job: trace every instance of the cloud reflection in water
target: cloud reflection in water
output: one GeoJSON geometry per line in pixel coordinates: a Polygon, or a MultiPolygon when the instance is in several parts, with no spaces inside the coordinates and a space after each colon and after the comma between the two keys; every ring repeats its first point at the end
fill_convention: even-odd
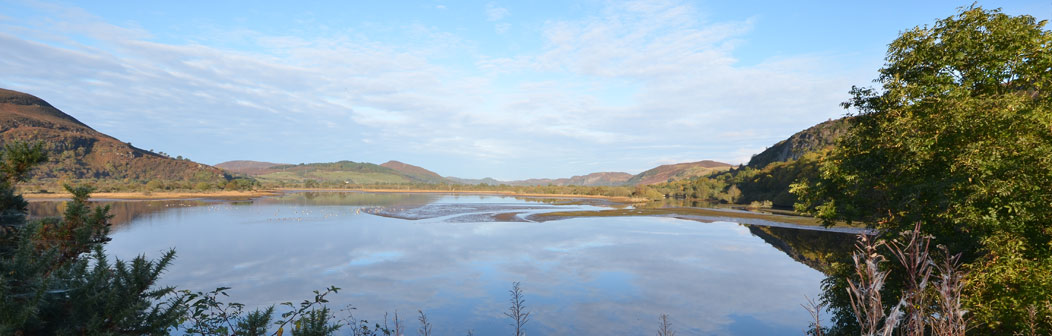
{"type": "Polygon", "coordinates": [[[176,248],[179,256],[162,280],[185,289],[204,290],[230,285],[232,300],[252,305],[303,300],[314,290],[333,285],[344,289],[331,300],[334,307],[353,304],[359,317],[374,320],[396,310],[408,321],[418,308],[428,313],[438,334],[463,334],[473,328],[476,334],[507,334],[510,329],[504,316],[511,281],[520,281],[526,293],[526,305],[533,315],[527,330],[533,335],[573,335],[650,334],[656,328],[658,314],[668,313],[680,335],[729,335],[758,330],[778,334],[801,334],[809,318],[799,304],[818,294],[822,274],[797,262],[735,223],[707,223],[654,217],[581,218],[547,222],[446,222],[442,217],[418,220],[407,220],[370,215],[360,210],[373,207],[423,207],[429,204],[501,207],[544,206],[550,210],[578,207],[570,205],[546,205],[507,197],[419,195],[407,196],[401,206],[397,196],[381,195],[376,199],[361,193],[348,196],[322,195],[309,200],[302,195],[259,200],[250,206],[222,204],[168,209],[158,215],[142,217],[115,232],[107,250],[125,259],[144,252],[153,257],[168,248],[176,248]]]}

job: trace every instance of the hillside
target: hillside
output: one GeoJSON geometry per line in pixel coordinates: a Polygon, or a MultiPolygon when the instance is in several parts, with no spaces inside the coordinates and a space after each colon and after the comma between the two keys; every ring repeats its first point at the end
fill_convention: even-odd
{"type": "Polygon", "coordinates": [[[629,185],[637,185],[641,184],[646,185],[662,183],[670,181],[689,179],[695,177],[706,176],[712,173],[727,170],[734,167],[730,164],[707,160],[703,161],[663,165],[657,167],[643,172],[634,176],[625,182],[629,185]]]}
{"type": "Polygon", "coordinates": [[[260,169],[252,170],[250,174],[262,182],[267,182],[281,184],[316,184],[320,186],[337,186],[359,184],[401,184],[424,183],[436,183],[430,177],[404,173],[387,167],[370,163],[347,161],[337,161],[339,162],[300,164],[296,165],[286,164],[275,165],[260,169]]]}
{"type": "Polygon", "coordinates": [[[517,181],[513,181],[508,184],[514,185],[548,185],[567,186],[571,185],[580,186],[617,186],[624,185],[633,175],[621,172],[599,172],[580,176],[574,176],[570,178],[546,179],[532,179],[517,181]]]}
{"type": "Polygon", "coordinates": [[[230,172],[249,175],[253,175],[262,174],[268,171],[269,168],[282,165],[289,165],[284,163],[276,163],[256,161],[246,160],[237,160],[233,161],[229,161],[221,163],[215,165],[215,167],[226,170],[230,172]]]}
{"type": "Polygon", "coordinates": [[[475,179],[468,179],[452,177],[445,178],[455,183],[476,185],[479,184],[500,185],[519,186],[545,186],[549,185],[560,186],[622,186],[634,175],[622,172],[600,172],[568,178],[559,178],[555,179],[547,178],[538,178],[522,180],[502,181],[491,178],[475,179]]]}
{"type": "Polygon", "coordinates": [[[732,169],[710,176],[694,178],[684,183],[670,183],[659,186],[663,192],[679,197],[707,199],[709,201],[731,201],[743,204],[755,202],[769,202],[772,206],[782,208],[792,208],[797,200],[796,195],[790,193],[790,186],[802,180],[818,177],[818,165],[840,138],[847,134],[851,125],[851,118],[842,118],[821,123],[801,131],[753,156],[748,166],[732,169]]]}
{"type": "Polygon", "coordinates": [[[22,92],[0,89],[0,143],[7,143],[12,141],[43,142],[50,161],[32,170],[31,178],[37,181],[63,179],[134,180],[138,181],[157,180],[219,183],[231,178],[218,168],[182,159],[175,159],[143,150],[95,130],[39,98],[22,92]]]}
{"type": "Polygon", "coordinates": [[[507,182],[494,179],[495,178],[487,177],[480,179],[474,179],[462,178],[447,176],[446,179],[452,182],[457,184],[474,185],[485,184],[490,185],[494,185],[507,184],[507,182]]]}
{"type": "Polygon", "coordinates": [[[804,130],[794,134],[788,138],[777,143],[751,158],[747,166],[753,168],[762,168],[771,163],[788,161],[798,159],[807,153],[816,152],[834,145],[839,138],[846,134],[850,127],[850,119],[846,117],[820,123],[804,130]]]}
{"type": "Polygon", "coordinates": [[[708,175],[712,173],[730,169],[733,165],[709,160],[694,162],[682,163],[659,166],[636,175],[622,172],[600,172],[566,178],[541,178],[507,181],[501,181],[490,178],[480,179],[467,179],[451,177],[446,178],[460,184],[480,184],[520,186],[543,186],[547,185],[562,186],[629,186],[641,184],[645,185],[663,183],[672,180],[679,180],[708,175]]]}
{"type": "Polygon", "coordinates": [[[409,176],[418,181],[430,183],[450,183],[450,181],[431,171],[418,166],[412,165],[397,161],[392,160],[379,165],[397,171],[409,176]]]}

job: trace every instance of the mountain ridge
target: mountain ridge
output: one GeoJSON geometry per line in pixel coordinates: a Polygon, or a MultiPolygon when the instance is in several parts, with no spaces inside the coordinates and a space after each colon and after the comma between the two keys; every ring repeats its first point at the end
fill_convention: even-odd
{"type": "Polygon", "coordinates": [[[772,163],[796,160],[808,153],[818,151],[835,145],[837,141],[847,133],[851,124],[851,116],[837,119],[831,119],[804,129],[752,156],[747,166],[753,168],[762,168],[772,163]]]}
{"type": "Polygon", "coordinates": [[[207,182],[222,182],[232,178],[220,169],[185,159],[177,159],[138,148],[94,129],[42,99],[31,94],[0,88],[0,142],[5,143],[16,141],[43,143],[49,158],[48,162],[38,166],[30,172],[30,177],[35,180],[56,179],[95,179],[147,181],[152,180],[207,182]]]}

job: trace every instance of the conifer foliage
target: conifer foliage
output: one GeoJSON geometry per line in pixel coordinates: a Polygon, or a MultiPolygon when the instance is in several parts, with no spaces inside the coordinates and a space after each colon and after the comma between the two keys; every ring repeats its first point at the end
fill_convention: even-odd
{"type": "Polygon", "coordinates": [[[42,144],[8,143],[0,155],[0,334],[13,335],[79,334],[83,335],[150,334],[164,334],[178,323],[187,310],[172,287],[157,287],[156,283],[165,267],[174,259],[174,251],[169,251],[155,261],[142,256],[126,261],[108,258],[101,247],[108,239],[108,207],[90,207],[87,201],[92,188],[65,186],[73,196],[62,218],[26,221],[27,203],[15,190],[15,183],[24,180],[31,167],[47,160],[42,144]]]}

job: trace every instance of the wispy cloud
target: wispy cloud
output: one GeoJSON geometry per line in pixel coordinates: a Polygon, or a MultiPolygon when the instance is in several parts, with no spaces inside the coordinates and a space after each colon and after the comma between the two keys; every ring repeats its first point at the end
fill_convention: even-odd
{"type": "Polygon", "coordinates": [[[499,6],[492,2],[485,5],[485,13],[488,21],[499,21],[507,17],[510,13],[508,9],[499,6]]]}
{"type": "MultiPolygon", "coordinates": [[[[564,166],[559,162],[596,162],[605,170],[643,169],[662,159],[742,161],[741,148],[761,148],[804,127],[840,113],[836,106],[848,81],[822,70],[823,58],[808,56],[774,59],[751,66],[739,66],[733,52],[748,36],[753,21],[705,22],[696,8],[681,3],[644,1],[612,5],[589,17],[543,23],[541,30],[542,49],[521,50],[511,56],[494,56],[470,47],[479,43],[454,33],[412,24],[399,28],[414,39],[403,43],[375,40],[357,32],[314,37],[280,35],[244,30],[222,37],[253,48],[229,48],[220,43],[161,43],[141,28],[115,25],[75,8],[47,5],[38,8],[43,18],[0,18],[0,85],[36,94],[102,131],[125,140],[211,163],[237,158],[295,162],[347,159],[380,162],[394,157],[421,158],[417,163],[448,175],[483,176],[510,178],[581,175],[594,167],[564,166]],[[687,146],[661,149],[670,144],[687,146]]],[[[511,13],[491,3],[485,9],[486,19],[499,24],[511,13]]]]}

